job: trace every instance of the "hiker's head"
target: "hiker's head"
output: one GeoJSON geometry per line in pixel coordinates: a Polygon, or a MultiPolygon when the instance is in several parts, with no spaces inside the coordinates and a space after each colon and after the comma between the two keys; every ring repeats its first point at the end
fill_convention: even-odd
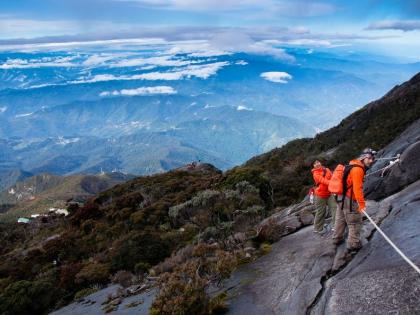
{"type": "Polygon", "coordinates": [[[375,160],[375,156],[377,152],[371,149],[371,148],[367,148],[363,150],[358,158],[365,166],[366,167],[370,167],[373,163],[375,160]]]}
{"type": "Polygon", "coordinates": [[[320,159],[315,159],[312,164],[313,168],[315,168],[322,167],[322,161],[321,163],[320,159]]]}

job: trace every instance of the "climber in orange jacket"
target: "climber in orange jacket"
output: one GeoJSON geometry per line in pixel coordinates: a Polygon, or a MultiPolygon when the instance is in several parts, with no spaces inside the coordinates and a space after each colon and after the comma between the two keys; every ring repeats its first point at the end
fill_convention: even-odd
{"type": "MultiPolygon", "coordinates": [[[[336,245],[342,242],[344,238],[345,227],[348,226],[348,231],[347,248],[351,251],[359,249],[362,246],[360,238],[360,233],[362,222],[362,214],[366,207],[363,191],[363,183],[366,169],[370,167],[374,161],[376,152],[371,149],[365,149],[356,160],[351,160],[349,164],[351,168],[343,186],[345,196],[344,201],[339,203],[336,212],[335,231],[333,236],[333,240],[336,245]]],[[[339,196],[339,201],[343,198],[339,196]]]]}
{"type": "Polygon", "coordinates": [[[329,192],[328,187],[329,181],[333,173],[327,168],[323,166],[319,159],[316,159],[313,163],[313,167],[312,172],[313,178],[316,185],[314,192],[314,202],[316,210],[316,213],[314,221],[314,232],[320,234],[324,234],[327,230],[324,226],[326,214],[327,214],[327,206],[332,217],[331,226],[334,231],[335,214],[337,206],[336,200],[333,195],[329,192]]]}

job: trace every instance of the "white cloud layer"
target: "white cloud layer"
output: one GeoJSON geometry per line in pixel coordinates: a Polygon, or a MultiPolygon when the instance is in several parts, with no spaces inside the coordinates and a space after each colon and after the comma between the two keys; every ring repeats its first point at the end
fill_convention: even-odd
{"type": "Polygon", "coordinates": [[[384,20],[380,21],[376,21],[376,22],[370,24],[366,29],[369,30],[396,30],[409,31],[420,30],[420,20],[384,20]]]}
{"type": "Polygon", "coordinates": [[[261,73],[261,75],[260,76],[266,80],[277,83],[284,83],[282,84],[288,83],[288,81],[292,79],[292,76],[286,72],[276,72],[272,71],[274,72],[267,72],[261,73]]]}
{"type": "Polygon", "coordinates": [[[213,47],[215,47],[220,50],[234,52],[241,52],[253,54],[264,55],[270,55],[283,60],[290,61],[294,61],[294,57],[286,53],[284,49],[273,46],[263,41],[256,41],[249,35],[247,33],[235,30],[231,30],[218,33],[210,40],[209,44],[213,47]]]}
{"type": "Polygon", "coordinates": [[[201,1],[193,0],[113,0],[119,2],[133,2],[138,4],[139,6],[160,9],[186,11],[195,12],[199,11],[212,12],[232,12],[237,11],[249,14],[252,12],[269,14],[270,16],[274,15],[281,16],[316,16],[334,13],[337,8],[333,5],[328,3],[315,1],[280,0],[199,0],[201,1]]]}
{"type": "Polygon", "coordinates": [[[141,87],[134,89],[126,89],[110,91],[105,91],[98,94],[102,97],[113,96],[138,96],[151,95],[164,94],[168,95],[172,94],[176,94],[177,92],[176,90],[169,86],[155,86],[153,87],[141,87]]]}
{"type": "Polygon", "coordinates": [[[5,70],[10,69],[26,69],[30,68],[53,67],[72,67],[76,65],[72,61],[75,57],[60,57],[56,58],[52,57],[44,57],[37,59],[19,59],[21,58],[14,59],[10,59],[6,60],[3,64],[0,64],[0,68],[5,70]]]}
{"type": "Polygon", "coordinates": [[[230,64],[228,62],[217,62],[213,63],[200,65],[191,65],[184,68],[180,70],[164,72],[152,72],[134,75],[124,75],[118,76],[110,74],[106,74],[96,75],[91,78],[84,78],[74,81],[69,83],[78,84],[100,82],[108,81],[127,80],[149,80],[154,81],[159,80],[170,81],[177,80],[186,79],[194,77],[202,79],[206,79],[215,74],[222,68],[230,64]]]}
{"type": "Polygon", "coordinates": [[[237,110],[239,111],[248,110],[246,111],[251,111],[252,109],[242,105],[238,105],[240,106],[237,106],[237,110]]]}

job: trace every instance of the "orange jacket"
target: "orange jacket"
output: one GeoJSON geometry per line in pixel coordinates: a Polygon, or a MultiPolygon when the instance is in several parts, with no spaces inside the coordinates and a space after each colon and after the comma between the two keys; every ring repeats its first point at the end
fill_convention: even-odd
{"type": "Polygon", "coordinates": [[[312,169],[312,171],[314,181],[317,186],[314,192],[315,195],[321,198],[328,198],[331,194],[328,189],[329,180],[331,179],[332,173],[328,168],[320,167],[312,169]],[[325,168],[325,177],[323,177],[324,170],[325,168]]]}
{"type": "Polygon", "coordinates": [[[353,165],[358,165],[362,167],[353,167],[350,172],[347,179],[347,187],[351,188],[346,192],[347,197],[351,198],[357,201],[359,206],[358,210],[364,209],[366,205],[363,192],[363,184],[365,172],[365,168],[363,164],[360,160],[353,160],[348,164],[353,165]]]}

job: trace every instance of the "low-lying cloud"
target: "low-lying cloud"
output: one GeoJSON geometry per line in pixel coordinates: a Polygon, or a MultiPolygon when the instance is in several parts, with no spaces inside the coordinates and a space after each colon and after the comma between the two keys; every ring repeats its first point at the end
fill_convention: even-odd
{"type": "Polygon", "coordinates": [[[27,69],[31,68],[52,67],[72,67],[76,65],[72,61],[75,57],[44,57],[37,59],[19,59],[21,58],[14,59],[10,59],[6,60],[3,64],[0,64],[0,69],[6,70],[9,69],[27,69]]]}
{"type": "Polygon", "coordinates": [[[177,92],[176,90],[169,86],[156,86],[152,87],[141,87],[134,89],[126,89],[110,91],[105,91],[100,93],[99,96],[103,97],[116,96],[144,96],[149,95],[166,94],[164,95],[176,94],[177,92]]]}
{"type": "Polygon", "coordinates": [[[75,84],[91,83],[109,81],[139,80],[144,80],[157,81],[155,80],[171,81],[191,78],[194,77],[202,79],[206,79],[215,74],[222,68],[230,64],[229,62],[217,62],[213,63],[200,65],[191,65],[179,70],[164,72],[153,72],[145,73],[134,75],[119,75],[106,74],[96,75],[91,78],[82,78],[78,80],[69,82],[75,84]]]}
{"type": "Polygon", "coordinates": [[[277,83],[284,83],[282,84],[288,83],[288,81],[292,79],[292,76],[286,72],[278,72],[272,71],[274,72],[267,72],[261,73],[261,75],[260,76],[266,80],[277,83]]]}
{"type": "Polygon", "coordinates": [[[209,45],[223,51],[238,52],[242,52],[251,54],[266,55],[270,55],[282,60],[289,61],[294,61],[295,59],[292,55],[288,54],[284,49],[272,46],[272,45],[264,41],[256,41],[249,35],[247,33],[236,30],[229,30],[231,31],[226,31],[215,34],[213,38],[209,41],[209,45]]]}
{"type": "Polygon", "coordinates": [[[380,21],[377,21],[373,23],[372,23],[365,29],[370,30],[396,30],[409,31],[420,30],[420,20],[384,20],[380,21]]]}

